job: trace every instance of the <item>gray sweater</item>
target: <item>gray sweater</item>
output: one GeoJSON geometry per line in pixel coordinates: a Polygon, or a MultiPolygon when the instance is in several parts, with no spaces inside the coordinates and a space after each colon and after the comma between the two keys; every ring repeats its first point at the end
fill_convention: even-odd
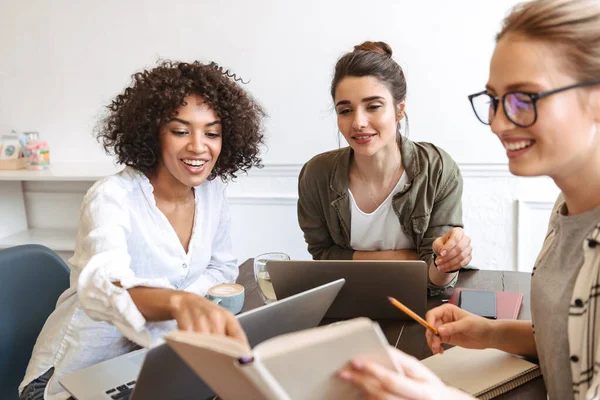
{"type": "Polygon", "coordinates": [[[565,400],[574,398],[568,331],[568,318],[571,299],[576,279],[584,262],[584,255],[582,244],[600,219],[600,206],[576,216],[569,216],[562,194],[556,203],[550,219],[547,237],[535,265],[531,283],[531,310],[537,351],[549,398],[565,400]]]}

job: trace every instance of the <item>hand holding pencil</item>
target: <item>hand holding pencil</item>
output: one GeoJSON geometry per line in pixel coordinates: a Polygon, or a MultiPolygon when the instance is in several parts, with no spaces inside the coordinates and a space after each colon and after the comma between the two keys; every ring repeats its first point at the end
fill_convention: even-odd
{"type": "Polygon", "coordinates": [[[443,353],[442,343],[446,343],[472,349],[481,349],[493,347],[491,341],[494,336],[493,334],[496,321],[481,317],[470,313],[452,304],[445,304],[429,311],[426,315],[426,321],[428,325],[437,328],[438,333],[436,335],[428,328],[425,333],[426,339],[433,354],[443,353]]]}
{"type": "Polygon", "coordinates": [[[388,299],[393,305],[401,310],[410,317],[423,326],[427,329],[434,333],[436,335],[440,335],[437,329],[422,318],[396,299],[388,296],[388,299]]]}

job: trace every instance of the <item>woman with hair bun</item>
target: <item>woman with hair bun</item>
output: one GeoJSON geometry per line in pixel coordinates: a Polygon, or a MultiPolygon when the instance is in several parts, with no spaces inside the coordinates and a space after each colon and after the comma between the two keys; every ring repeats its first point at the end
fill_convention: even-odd
{"type": "Polygon", "coordinates": [[[122,172],[98,181],[87,193],[82,203],[74,255],[69,261],[71,272],[71,287],[62,294],[54,311],[48,319],[38,339],[24,379],[19,388],[21,399],[65,399],[69,397],[59,384],[59,378],[64,375],[139,348],[156,344],[163,334],[175,328],[229,336],[245,343],[247,339],[236,318],[229,312],[204,297],[210,287],[218,284],[235,282],[239,272],[230,237],[230,217],[223,183],[261,162],[258,156],[263,139],[262,126],[264,111],[236,82],[238,78],[215,64],[189,63],[164,61],[154,68],[134,74],[131,84],[109,104],[107,116],[99,127],[98,137],[107,151],[115,154],[118,162],[126,166],[122,172]]]}
{"type": "Polygon", "coordinates": [[[429,291],[432,295],[455,283],[460,269],[472,260],[470,239],[463,231],[461,196],[463,184],[459,168],[449,154],[431,143],[413,142],[401,134],[401,122],[405,117],[407,86],[402,68],[393,60],[391,47],[383,42],[363,42],[338,60],[331,86],[331,94],[335,107],[339,130],[350,146],[317,155],[305,164],[299,176],[298,220],[313,259],[345,260],[423,260],[428,264],[429,291]]]}

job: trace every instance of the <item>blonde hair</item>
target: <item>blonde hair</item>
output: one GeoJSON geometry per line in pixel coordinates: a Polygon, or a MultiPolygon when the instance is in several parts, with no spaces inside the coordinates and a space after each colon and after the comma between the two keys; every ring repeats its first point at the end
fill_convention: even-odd
{"type": "Polygon", "coordinates": [[[498,41],[509,33],[521,34],[529,38],[540,40],[550,43],[560,51],[566,69],[575,77],[581,80],[600,78],[600,0],[536,0],[519,4],[513,8],[509,15],[504,19],[502,28],[495,39],[498,41]]]}

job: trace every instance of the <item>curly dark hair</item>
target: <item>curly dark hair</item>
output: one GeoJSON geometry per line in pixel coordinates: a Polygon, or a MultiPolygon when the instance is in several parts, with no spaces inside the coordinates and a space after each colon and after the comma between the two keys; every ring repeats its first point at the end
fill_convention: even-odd
{"type": "Polygon", "coordinates": [[[238,171],[245,172],[253,166],[262,167],[261,160],[258,156],[261,146],[264,142],[262,122],[266,114],[260,105],[244,90],[236,82],[242,80],[215,63],[205,64],[196,61],[189,63],[165,60],[160,62],[156,68],[136,73],[132,76],[132,83],[107,106],[109,112],[96,129],[96,135],[107,153],[116,155],[118,163],[130,166],[148,175],[154,174],[159,164],[161,156],[159,136],[160,127],[168,118],[173,117],[177,108],[184,105],[184,98],[190,95],[200,95],[220,118],[223,132],[222,149],[214,168],[208,179],[219,177],[224,181],[236,178],[238,171]]]}

